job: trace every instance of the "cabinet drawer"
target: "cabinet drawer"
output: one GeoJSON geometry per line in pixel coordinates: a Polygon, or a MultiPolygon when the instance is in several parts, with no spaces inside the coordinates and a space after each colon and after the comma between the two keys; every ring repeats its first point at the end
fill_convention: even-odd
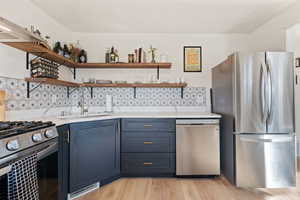
{"type": "Polygon", "coordinates": [[[123,119],[122,122],[122,131],[175,131],[176,126],[175,119],[156,119],[150,118],[152,119],[123,119]]]}
{"type": "Polygon", "coordinates": [[[111,126],[118,122],[118,120],[99,120],[95,121],[81,122],[78,122],[70,124],[71,133],[72,132],[78,130],[82,130],[95,128],[99,128],[101,125],[101,127],[106,126],[111,126]]]}
{"type": "Polygon", "coordinates": [[[122,163],[121,167],[122,173],[127,174],[138,174],[143,175],[152,174],[173,173],[175,173],[175,154],[173,153],[123,153],[122,156],[122,163]]]}
{"type": "Polygon", "coordinates": [[[122,137],[122,152],[133,153],[162,153],[175,152],[175,142],[176,138],[174,133],[169,135],[167,134],[166,133],[164,137],[156,137],[152,134],[151,134],[147,137],[136,137],[128,136],[127,134],[123,134],[122,137]]]}

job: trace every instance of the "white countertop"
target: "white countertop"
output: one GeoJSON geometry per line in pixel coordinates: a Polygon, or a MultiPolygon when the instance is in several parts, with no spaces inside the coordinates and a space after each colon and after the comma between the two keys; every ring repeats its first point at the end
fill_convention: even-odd
{"type": "Polygon", "coordinates": [[[124,113],[112,113],[105,116],[80,117],[74,118],[61,119],[58,117],[52,116],[54,117],[40,117],[37,119],[30,119],[30,120],[51,121],[57,125],[58,126],[65,124],[73,123],[78,122],[92,121],[99,120],[115,119],[122,118],[178,118],[176,119],[183,118],[196,119],[207,118],[221,118],[221,116],[217,114],[212,113],[190,112],[163,112],[159,113],[151,112],[144,113],[140,112],[128,112],[124,113]]]}

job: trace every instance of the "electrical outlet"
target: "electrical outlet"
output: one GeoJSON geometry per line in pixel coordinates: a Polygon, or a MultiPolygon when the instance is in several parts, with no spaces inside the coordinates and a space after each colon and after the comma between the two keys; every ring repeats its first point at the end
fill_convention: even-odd
{"type": "Polygon", "coordinates": [[[52,104],[56,102],[57,100],[57,99],[56,95],[52,95],[51,100],[51,102],[52,104]]]}

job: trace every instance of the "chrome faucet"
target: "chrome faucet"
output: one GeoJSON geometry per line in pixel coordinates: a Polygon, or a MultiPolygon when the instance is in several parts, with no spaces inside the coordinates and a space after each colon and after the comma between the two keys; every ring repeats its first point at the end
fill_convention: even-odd
{"type": "Polygon", "coordinates": [[[84,90],[81,90],[81,97],[79,103],[78,101],[78,105],[81,109],[81,113],[79,114],[84,115],[87,113],[88,113],[88,108],[85,107],[85,101],[84,94],[84,90]]]}

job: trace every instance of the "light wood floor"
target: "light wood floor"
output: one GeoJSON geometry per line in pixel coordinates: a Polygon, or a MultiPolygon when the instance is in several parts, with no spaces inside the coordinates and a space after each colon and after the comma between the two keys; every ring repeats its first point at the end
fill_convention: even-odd
{"type": "MultiPolygon", "coordinates": [[[[296,188],[282,189],[240,189],[233,186],[222,177],[219,178],[205,179],[189,179],[167,178],[123,178],[101,188],[82,197],[76,200],[300,200],[300,184],[296,188]]],[[[300,171],[298,168],[299,173],[298,174],[298,183],[300,183],[300,171]]]]}

